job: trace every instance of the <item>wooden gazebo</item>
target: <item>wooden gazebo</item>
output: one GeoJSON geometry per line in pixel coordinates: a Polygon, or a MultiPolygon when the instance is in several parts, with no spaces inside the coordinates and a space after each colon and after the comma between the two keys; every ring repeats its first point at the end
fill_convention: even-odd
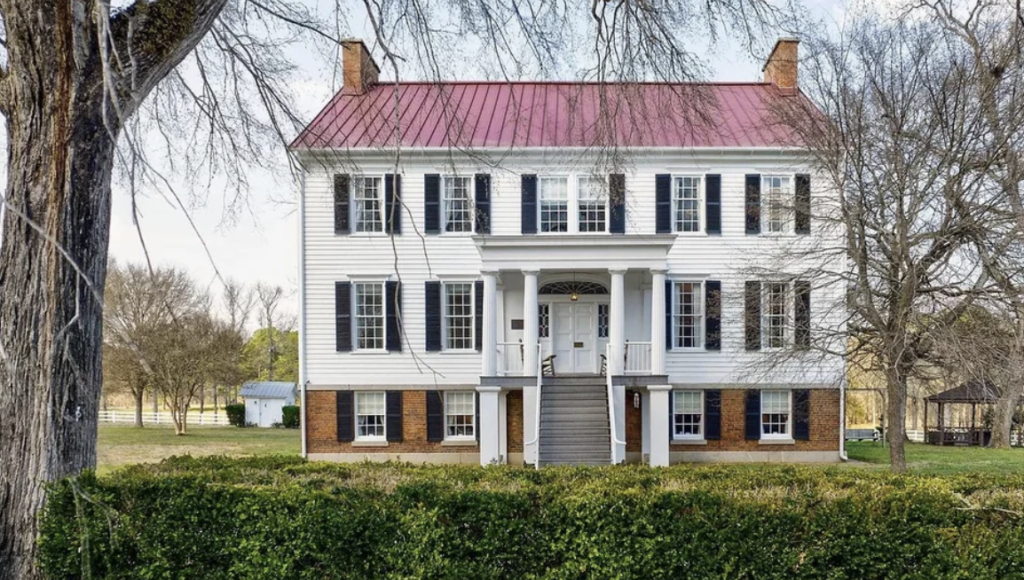
{"type": "Polygon", "coordinates": [[[975,381],[965,382],[959,386],[925,398],[924,423],[926,442],[934,445],[987,446],[991,439],[991,430],[982,426],[978,427],[978,406],[992,406],[998,401],[997,391],[989,381],[975,381]],[[946,425],[946,405],[970,405],[969,425],[961,419],[961,425],[946,425]],[[932,402],[938,405],[937,429],[930,429],[928,424],[929,406],[932,402]]]}

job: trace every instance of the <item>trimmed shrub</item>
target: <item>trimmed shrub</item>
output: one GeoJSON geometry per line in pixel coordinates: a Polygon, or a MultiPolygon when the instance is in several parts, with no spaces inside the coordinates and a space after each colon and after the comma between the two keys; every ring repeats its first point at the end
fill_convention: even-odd
{"type": "Polygon", "coordinates": [[[236,458],[174,458],[155,466],[131,466],[101,479],[89,474],[53,485],[42,520],[39,563],[49,579],[80,578],[87,569],[93,578],[531,578],[932,579],[947,578],[998,579],[1024,578],[1024,476],[899,476],[856,469],[764,466],[550,468],[538,471],[528,468],[309,463],[291,457],[236,458]]]}
{"type": "Polygon", "coordinates": [[[283,412],[283,419],[282,423],[284,428],[297,429],[300,425],[300,407],[296,406],[285,406],[282,408],[283,412]]]}
{"type": "Polygon", "coordinates": [[[245,407],[243,403],[238,403],[236,404],[229,404],[225,406],[225,410],[230,425],[238,427],[243,427],[247,426],[245,422],[245,407]]]}

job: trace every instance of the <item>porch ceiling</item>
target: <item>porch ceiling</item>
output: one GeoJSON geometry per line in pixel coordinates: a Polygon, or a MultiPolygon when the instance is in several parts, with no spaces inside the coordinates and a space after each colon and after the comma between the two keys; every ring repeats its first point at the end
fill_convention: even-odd
{"type": "Polygon", "coordinates": [[[675,234],[647,235],[538,235],[527,236],[500,236],[482,235],[473,237],[482,259],[482,270],[488,270],[607,269],[666,269],[667,255],[675,239],[675,234]]]}

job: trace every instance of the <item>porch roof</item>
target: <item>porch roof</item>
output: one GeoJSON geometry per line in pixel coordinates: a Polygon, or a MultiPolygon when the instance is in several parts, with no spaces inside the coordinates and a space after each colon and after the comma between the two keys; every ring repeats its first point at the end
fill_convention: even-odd
{"type": "Polygon", "coordinates": [[[667,269],[667,255],[675,239],[675,234],[641,235],[587,235],[541,234],[530,236],[495,236],[489,235],[473,237],[482,259],[482,270],[601,269],[667,269]]]}
{"type": "Polygon", "coordinates": [[[995,387],[991,382],[987,381],[972,380],[964,383],[956,387],[928,397],[927,396],[926,401],[936,403],[995,403],[998,399],[998,394],[995,387]]]}

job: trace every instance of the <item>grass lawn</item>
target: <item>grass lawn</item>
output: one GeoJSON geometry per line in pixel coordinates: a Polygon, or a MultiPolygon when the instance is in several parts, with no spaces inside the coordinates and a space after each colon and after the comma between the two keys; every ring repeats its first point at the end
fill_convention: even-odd
{"type": "Polygon", "coordinates": [[[300,432],[296,429],[239,428],[235,427],[189,427],[186,436],[175,436],[172,426],[148,426],[141,429],[124,425],[100,424],[98,436],[98,473],[103,474],[125,464],[157,462],[173,455],[190,455],[194,456],[213,455],[248,456],[279,454],[296,455],[300,454],[300,432]]]}
{"type": "MultiPolygon", "coordinates": [[[[942,447],[917,443],[906,443],[906,450],[908,466],[912,473],[931,474],[935,475],[973,473],[1000,474],[1024,474],[1024,449],[1020,448],[1002,450],[972,447],[942,447]]],[[[889,463],[889,449],[880,443],[870,442],[848,442],[847,446],[849,459],[865,462],[880,467],[887,467],[889,463]]]]}

